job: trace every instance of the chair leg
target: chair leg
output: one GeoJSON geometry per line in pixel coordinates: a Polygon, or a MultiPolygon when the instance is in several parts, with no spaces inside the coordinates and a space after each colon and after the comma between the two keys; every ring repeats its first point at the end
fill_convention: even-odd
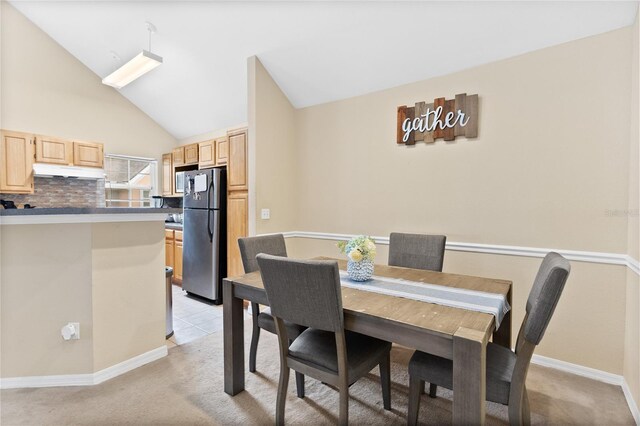
{"type": "Polygon", "coordinates": [[[516,425],[520,426],[525,424],[525,411],[526,409],[528,415],[528,399],[526,395],[526,391],[524,391],[520,398],[515,398],[514,397],[515,401],[509,401],[508,409],[509,423],[512,426],[516,425]],[[525,409],[525,405],[527,405],[527,408],[525,409]]]}
{"type": "Polygon", "coordinates": [[[339,412],[339,426],[348,426],[348,417],[349,403],[349,387],[347,382],[344,383],[339,386],[339,399],[340,403],[339,412]]]}
{"type": "Polygon", "coordinates": [[[385,410],[391,410],[391,389],[390,366],[390,352],[388,352],[383,358],[379,365],[380,376],[382,389],[383,401],[383,406],[385,410]]]}
{"type": "Polygon", "coordinates": [[[432,398],[436,398],[437,394],[437,385],[430,382],[429,395],[432,398]]]}
{"type": "Polygon", "coordinates": [[[289,376],[290,371],[288,365],[281,365],[280,377],[279,382],[277,398],[276,419],[276,425],[280,426],[284,425],[286,396],[288,386],[289,376]]]}
{"type": "Polygon", "coordinates": [[[297,372],[295,372],[296,382],[297,394],[298,398],[304,398],[305,396],[305,378],[304,374],[297,372]]]}
{"type": "Polygon", "coordinates": [[[421,390],[424,389],[424,381],[414,377],[410,375],[409,380],[409,401],[407,419],[407,425],[412,426],[417,425],[417,421],[419,412],[421,390]]]}
{"type": "Polygon", "coordinates": [[[422,382],[421,390],[421,394],[426,394],[426,384],[423,380],[422,382]]]}
{"type": "Polygon", "coordinates": [[[528,394],[525,387],[523,397],[522,415],[522,419],[523,425],[528,426],[531,424],[529,403],[528,394]]]}
{"type": "Polygon", "coordinates": [[[258,325],[258,312],[259,308],[257,303],[252,302],[252,318],[253,316],[252,336],[250,345],[249,362],[249,372],[256,372],[256,362],[257,350],[260,332],[260,329],[258,325]]]}

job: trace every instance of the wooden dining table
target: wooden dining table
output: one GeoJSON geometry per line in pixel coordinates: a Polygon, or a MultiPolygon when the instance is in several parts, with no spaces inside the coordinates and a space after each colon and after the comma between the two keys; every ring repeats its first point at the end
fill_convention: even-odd
{"type": "MultiPolygon", "coordinates": [[[[342,287],[342,295],[345,329],[350,330],[453,360],[453,424],[483,424],[485,419],[486,365],[486,346],[490,338],[495,343],[511,348],[511,310],[506,315],[496,331],[494,315],[351,288],[342,287]]],[[[234,396],[245,389],[245,384],[243,300],[269,305],[259,271],[240,276],[226,278],[223,282],[224,365],[224,392],[234,396]]],[[[376,265],[374,275],[505,295],[510,306],[512,299],[512,281],[381,265],[376,265]]],[[[346,261],[319,256],[317,260],[337,260],[340,270],[346,270],[346,261]]]]}

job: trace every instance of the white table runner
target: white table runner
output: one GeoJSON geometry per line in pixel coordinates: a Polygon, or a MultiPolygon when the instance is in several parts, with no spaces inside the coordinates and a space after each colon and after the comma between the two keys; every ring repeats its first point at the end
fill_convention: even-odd
{"type": "Polygon", "coordinates": [[[504,295],[492,293],[431,284],[387,277],[373,276],[370,280],[363,282],[352,281],[345,271],[340,271],[341,285],[345,287],[399,297],[411,299],[452,307],[487,313],[494,315],[497,329],[510,308],[509,304],[504,295]]]}

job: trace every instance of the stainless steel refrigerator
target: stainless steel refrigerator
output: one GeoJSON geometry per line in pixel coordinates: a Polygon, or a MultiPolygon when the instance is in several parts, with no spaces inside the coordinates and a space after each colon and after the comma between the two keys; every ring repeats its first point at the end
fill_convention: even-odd
{"type": "Polygon", "coordinates": [[[184,186],[183,251],[183,271],[182,288],[189,293],[197,295],[211,300],[218,304],[222,303],[222,280],[226,275],[227,258],[226,253],[226,170],[214,168],[202,170],[185,172],[184,186]]]}

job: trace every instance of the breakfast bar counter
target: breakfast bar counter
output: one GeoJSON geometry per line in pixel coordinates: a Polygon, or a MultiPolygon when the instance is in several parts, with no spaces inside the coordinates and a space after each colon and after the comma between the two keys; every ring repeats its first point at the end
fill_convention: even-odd
{"type": "Polygon", "coordinates": [[[32,210],[0,210],[0,261],[1,299],[0,383],[3,388],[15,387],[81,384],[94,384],[166,355],[165,334],[165,220],[168,213],[180,213],[181,209],[66,208],[54,209],[37,208],[32,210]],[[64,340],[60,330],[69,323],[79,323],[79,340],[64,340]]]}
{"type": "Polygon", "coordinates": [[[100,208],[76,207],[65,207],[63,208],[44,208],[22,209],[0,209],[0,225],[31,224],[74,223],[122,222],[133,222],[165,220],[167,214],[176,213],[182,213],[182,209],[174,208],[116,208],[112,207],[100,208]]]}

